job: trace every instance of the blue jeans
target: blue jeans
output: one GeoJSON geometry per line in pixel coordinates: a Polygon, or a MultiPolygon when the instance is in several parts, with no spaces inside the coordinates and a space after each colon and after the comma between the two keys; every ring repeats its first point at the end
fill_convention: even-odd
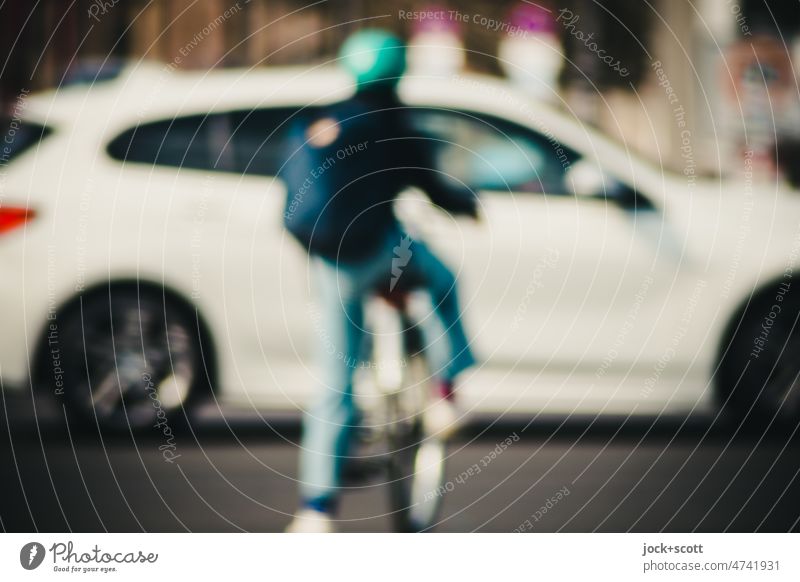
{"type": "Polygon", "coordinates": [[[429,293],[436,317],[427,317],[422,333],[431,372],[447,382],[475,363],[461,320],[455,278],[445,265],[422,243],[411,239],[398,230],[389,235],[377,253],[368,260],[354,264],[335,263],[318,257],[312,258],[318,310],[314,315],[320,374],[327,383],[320,386],[311,407],[305,414],[299,472],[301,496],[305,503],[319,509],[327,510],[335,500],[339,489],[342,465],[349,452],[353,430],[359,423],[353,395],[353,376],[362,355],[361,350],[364,333],[364,301],[376,289],[387,288],[405,276],[429,293]]]}

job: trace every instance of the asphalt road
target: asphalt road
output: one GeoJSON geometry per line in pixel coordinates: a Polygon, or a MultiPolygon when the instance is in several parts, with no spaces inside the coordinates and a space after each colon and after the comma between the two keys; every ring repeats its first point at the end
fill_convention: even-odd
{"type": "MultiPolygon", "coordinates": [[[[569,531],[574,532],[609,531],[798,531],[800,516],[800,440],[790,433],[746,434],[733,427],[720,428],[703,419],[636,420],[547,419],[526,428],[521,423],[476,424],[452,445],[447,465],[449,485],[444,497],[444,511],[437,532],[569,531]],[[480,462],[510,435],[513,443],[488,462],[480,462]],[[476,463],[481,470],[467,473],[476,463]]],[[[0,521],[5,531],[281,531],[296,504],[297,428],[292,422],[264,423],[257,414],[218,416],[176,436],[172,463],[165,460],[163,439],[138,437],[99,438],[51,421],[36,423],[10,405],[1,411],[4,419],[0,441],[0,521]]],[[[389,531],[387,488],[378,481],[344,495],[339,526],[342,531],[389,531]]]]}

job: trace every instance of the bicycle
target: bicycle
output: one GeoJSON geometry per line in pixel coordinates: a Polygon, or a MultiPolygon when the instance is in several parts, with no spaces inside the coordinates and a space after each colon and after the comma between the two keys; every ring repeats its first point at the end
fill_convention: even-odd
{"type": "MultiPolygon", "coordinates": [[[[371,332],[371,359],[367,360],[372,373],[371,389],[376,405],[365,411],[366,436],[361,439],[363,444],[377,444],[385,450],[375,456],[386,474],[394,530],[400,532],[421,532],[430,530],[437,521],[442,501],[441,493],[445,478],[446,440],[426,429],[424,415],[432,397],[420,328],[423,317],[415,318],[415,312],[421,313],[424,308],[425,294],[420,291],[399,291],[387,294],[379,294],[369,299],[366,306],[366,320],[371,332]]],[[[371,384],[363,380],[360,385],[371,384]]]]}

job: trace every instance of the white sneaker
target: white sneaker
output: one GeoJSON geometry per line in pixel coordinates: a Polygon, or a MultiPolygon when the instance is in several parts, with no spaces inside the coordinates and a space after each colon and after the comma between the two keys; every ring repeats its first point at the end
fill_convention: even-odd
{"type": "Polygon", "coordinates": [[[423,417],[423,427],[426,435],[435,437],[445,440],[450,439],[461,427],[463,423],[463,416],[458,408],[452,400],[443,398],[438,398],[430,403],[424,412],[423,417]]]}
{"type": "Polygon", "coordinates": [[[335,530],[332,518],[328,513],[309,508],[303,508],[298,511],[291,522],[285,529],[286,533],[333,533],[335,530]]]}

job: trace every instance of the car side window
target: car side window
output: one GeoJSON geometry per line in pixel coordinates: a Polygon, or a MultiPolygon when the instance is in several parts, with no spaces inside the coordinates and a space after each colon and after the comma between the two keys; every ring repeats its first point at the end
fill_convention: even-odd
{"type": "Polygon", "coordinates": [[[454,179],[460,181],[477,190],[487,190],[558,194],[565,194],[569,192],[565,182],[565,173],[570,164],[577,160],[576,154],[553,139],[549,139],[527,128],[494,117],[459,111],[428,108],[413,109],[412,117],[414,129],[432,140],[432,148],[437,168],[454,179]]]}
{"type": "Polygon", "coordinates": [[[226,151],[227,135],[226,129],[228,125],[227,114],[217,115],[203,115],[199,114],[141,124],[125,131],[110,142],[106,150],[112,158],[129,163],[138,163],[171,167],[210,170],[222,170],[229,169],[229,155],[226,151]]]}
{"type": "Polygon", "coordinates": [[[18,119],[0,116],[0,167],[7,165],[26,151],[36,145],[52,133],[52,129],[27,121],[23,122],[18,119]]]}
{"type": "MultiPolygon", "coordinates": [[[[231,123],[234,129],[232,138],[238,173],[268,176],[277,176],[288,155],[287,148],[288,135],[293,119],[301,109],[284,107],[237,111],[231,113],[231,123]]],[[[303,113],[309,112],[309,108],[303,108],[303,113]]]]}
{"type": "Polygon", "coordinates": [[[200,114],[156,121],[130,128],[113,139],[107,147],[108,154],[116,160],[154,165],[269,176],[275,176],[285,160],[285,146],[290,120],[297,108],[266,108],[264,109],[234,111],[204,115],[200,114]]]}

